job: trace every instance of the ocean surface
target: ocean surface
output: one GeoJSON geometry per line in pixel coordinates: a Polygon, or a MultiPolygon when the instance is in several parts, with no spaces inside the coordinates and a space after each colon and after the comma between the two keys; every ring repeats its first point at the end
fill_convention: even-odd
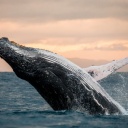
{"type": "MultiPolygon", "coordinates": [[[[72,111],[62,111],[56,112],[52,110],[52,109],[37,92],[29,83],[20,79],[13,73],[0,73],[0,128],[48,128],[46,127],[55,128],[128,128],[128,115],[86,115],[88,114],[72,111]]],[[[128,73],[116,73],[99,82],[111,96],[117,101],[127,110],[128,110],[128,73]]]]}

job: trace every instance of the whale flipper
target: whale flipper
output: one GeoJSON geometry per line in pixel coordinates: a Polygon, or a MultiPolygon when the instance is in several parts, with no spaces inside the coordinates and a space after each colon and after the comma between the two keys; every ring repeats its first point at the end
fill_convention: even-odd
{"type": "Polygon", "coordinates": [[[96,81],[98,81],[104,78],[105,78],[117,70],[124,66],[128,64],[128,57],[126,58],[124,58],[119,60],[115,60],[107,64],[98,66],[92,66],[85,68],[83,69],[90,74],[96,81]]]}
{"type": "Polygon", "coordinates": [[[90,114],[104,114],[106,113],[111,114],[120,113],[118,114],[123,114],[126,112],[124,108],[118,103],[110,97],[104,89],[85,71],[78,66],[71,62],[65,58],[49,51],[38,49],[26,47],[22,46],[10,41],[6,38],[1,38],[0,41],[0,57],[4,59],[12,68],[18,77],[27,81],[33,86],[54,110],[78,110],[86,112],[90,114]]]}

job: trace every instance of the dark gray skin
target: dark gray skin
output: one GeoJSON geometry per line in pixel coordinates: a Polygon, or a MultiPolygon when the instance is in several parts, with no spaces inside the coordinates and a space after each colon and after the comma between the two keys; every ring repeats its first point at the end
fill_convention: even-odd
{"type": "MultiPolygon", "coordinates": [[[[113,103],[111,102],[104,96],[100,93],[93,89],[85,82],[85,80],[72,70],[67,68],[62,65],[57,63],[58,62],[50,62],[42,55],[44,54],[39,53],[37,49],[25,47],[9,41],[7,38],[1,38],[0,41],[0,57],[4,59],[12,68],[18,77],[27,81],[33,86],[54,110],[78,110],[86,112],[90,114],[105,114],[106,112],[110,114],[118,113],[122,113],[118,107],[113,103]],[[21,51],[21,53],[17,52],[17,50],[21,51]]],[[[50,53],[53,54],[55,53],[50,53]]]]}

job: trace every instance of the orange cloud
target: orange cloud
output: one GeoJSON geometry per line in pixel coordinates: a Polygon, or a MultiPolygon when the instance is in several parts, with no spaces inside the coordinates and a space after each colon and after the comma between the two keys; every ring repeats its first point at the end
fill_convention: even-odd
{"type": "Polygon", "coordinates": [[[81,58],[100,59],[116,59],[116,55],[118,54],[119,58],[128,56],[127,50],[128,48],[128,35],[127,37],[128,29],[128,22],[124,20],[115,19],[111,18],[106,18],[104,19],[100,19],[68,20],[61,21],[55,22],[34,23],[30,23],[8,22],[0,22],[1,24],[0,29],[1,31],[0,36],[5,36],[9,37],[10,40],[13,40],[17,42],[26,46],[40,48],[49,50],[54,52],[59,53],[67,57],[77,57],[81,58]],[[106,58],[102,57],[103,53],[106,58]],[[111,53],[110,56],[109,58],[109,53],[111,53]]]}
{"type": "MultiPolygon", "coordinates": [[[[121,39],[125,40],[128,39],[127,32],[128,34],[128,22],[124,20],[114,19],[110,18],[106,18],[104,19],[97,19],[77,20],[67,20],[55,22],[35,23],[29,23],[9,22],[2,22],[1,20],[0,24],[1,36],[8,36],[12,39],[14,40],[16,39],[21,42],[27,43],[44,39],[45,38],[72,38],[81,40],[84,38],[89,42],[97,40],[109,40],[113,39],[116,40],[121,39]]],[[[61,44],[60,41],[59,44],[61,44]]],[[[70,42],[73,43],[75,42],[70,42]]]]}

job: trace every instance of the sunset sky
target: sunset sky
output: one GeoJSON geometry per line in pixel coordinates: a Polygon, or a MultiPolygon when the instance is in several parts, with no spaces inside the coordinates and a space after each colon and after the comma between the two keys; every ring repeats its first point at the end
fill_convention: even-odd
{"type": "MultiPolygon", "coordinates": [[[[109,61],[126,57],[128,57],[128,0],[0,0],[0,37],[8,37],[9,39],[26,46],[40,48],[49,50],[59,54],[67,58],[75,58],[98,61],[102,60],[109,61]]],[[[10,69],[8,67],[3,60],[0,60],[0,70],[5,71],[10,69]]]]}

